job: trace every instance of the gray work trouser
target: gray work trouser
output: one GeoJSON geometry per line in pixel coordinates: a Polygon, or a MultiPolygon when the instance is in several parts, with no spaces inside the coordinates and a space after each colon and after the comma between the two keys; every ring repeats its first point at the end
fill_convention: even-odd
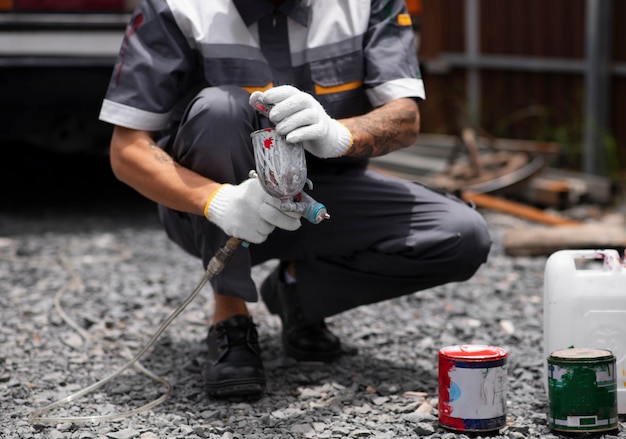
{"type": "MultiPolygon", "coordinates": [[[[416,183],[380,174],[361,166],[334,167],[331,162],[328,169],[318,166],[307,173],[314,189],[305,191],[326,206],[331,218],[316,225],[304,220],[301,228],[294,232],[276,229],[264,243],[239,248],[230,262],[211,282],[214,291],[224,295],[238,296],[248,301],[258,301],[257,289],[250,276],[251,266],[273,259],[295,261],[299,295],[305,317],[312,321],[363,305],[396,297],[450,282],[468,280],[487,258],[491,242],[486,223],[474,209],[454,196],[435,191],[416,183]]],[[[247,178],[249,170],[256,168],[249,133],[260,128],[263,120],[248,104],[248,93],[236,87],[215,87],[202,90],[191,103],[175,138],[167,148],[177,162],[217,181],[236,184],[247,178]]],[[[201,216],[182,213],[160,206],[160,217],[170,238],[188,252],[201,258],[205,268],[210,259],[227,238],[221,230],[201,216]]]]}

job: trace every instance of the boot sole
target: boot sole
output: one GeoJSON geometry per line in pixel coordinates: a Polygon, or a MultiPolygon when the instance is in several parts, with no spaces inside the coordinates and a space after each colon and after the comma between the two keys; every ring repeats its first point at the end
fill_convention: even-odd
{"type": "Polygon", "coordinates": [[[232,398],[253,399],[257,399],[265,392],[266,386],[265,382],[260,381],[229,382],[224,382],[212,385],[206,385],[205,387],[208,395],[215,398],[232,398]]]}

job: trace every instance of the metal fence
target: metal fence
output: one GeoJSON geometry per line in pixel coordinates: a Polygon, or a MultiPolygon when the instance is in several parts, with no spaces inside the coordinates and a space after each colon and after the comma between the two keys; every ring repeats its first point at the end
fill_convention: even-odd
{"type": "Polygon", "coordinates": [[[422,106],[422,131],[431,133],[452,132],[463,126],[470,125],[501,137],[557,141],[562,143],[570,166],[592,174],[605,175],[620,179],[626,160],[626,125],[622,120],[626,105],[626,30],[620,19],[626,16],[626,2],[601,0],[422,0],[419,53],[425,76],[427,99],[422,106]]]}

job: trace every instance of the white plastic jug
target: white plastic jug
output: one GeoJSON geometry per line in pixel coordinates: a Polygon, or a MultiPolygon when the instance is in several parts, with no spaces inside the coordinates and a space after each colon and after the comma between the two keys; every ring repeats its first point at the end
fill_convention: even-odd
{"type": "Polygon", "coordinates": [[[547,393],[547,357],[554,351],[572,346],[577,347],[605,349],[610,350],[616,358],[616,364],[618,403],[618,413],[622,414],[626,412],[626,270],[617,250],[609,249],[584,249],[580,250],[563,250],[553,253],[546,262],[544,280],[544,359],[546,360],[544,385],[547,393]]]}

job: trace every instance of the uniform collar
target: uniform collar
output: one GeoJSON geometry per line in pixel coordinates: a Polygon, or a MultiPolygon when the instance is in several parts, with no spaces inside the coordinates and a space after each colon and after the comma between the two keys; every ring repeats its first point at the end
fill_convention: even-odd
{"type": "Polygon", "coordinates": [[[268,1],[254,0],[233,0],[234,3],[246,25],[249,26],[258,21],[265,16],[272,13],[276,10],[300,24],[304,26],[308,26],[309,11],[309,7],[304,5],[302,0],[287,0],[277,8],[268,1]]]}

